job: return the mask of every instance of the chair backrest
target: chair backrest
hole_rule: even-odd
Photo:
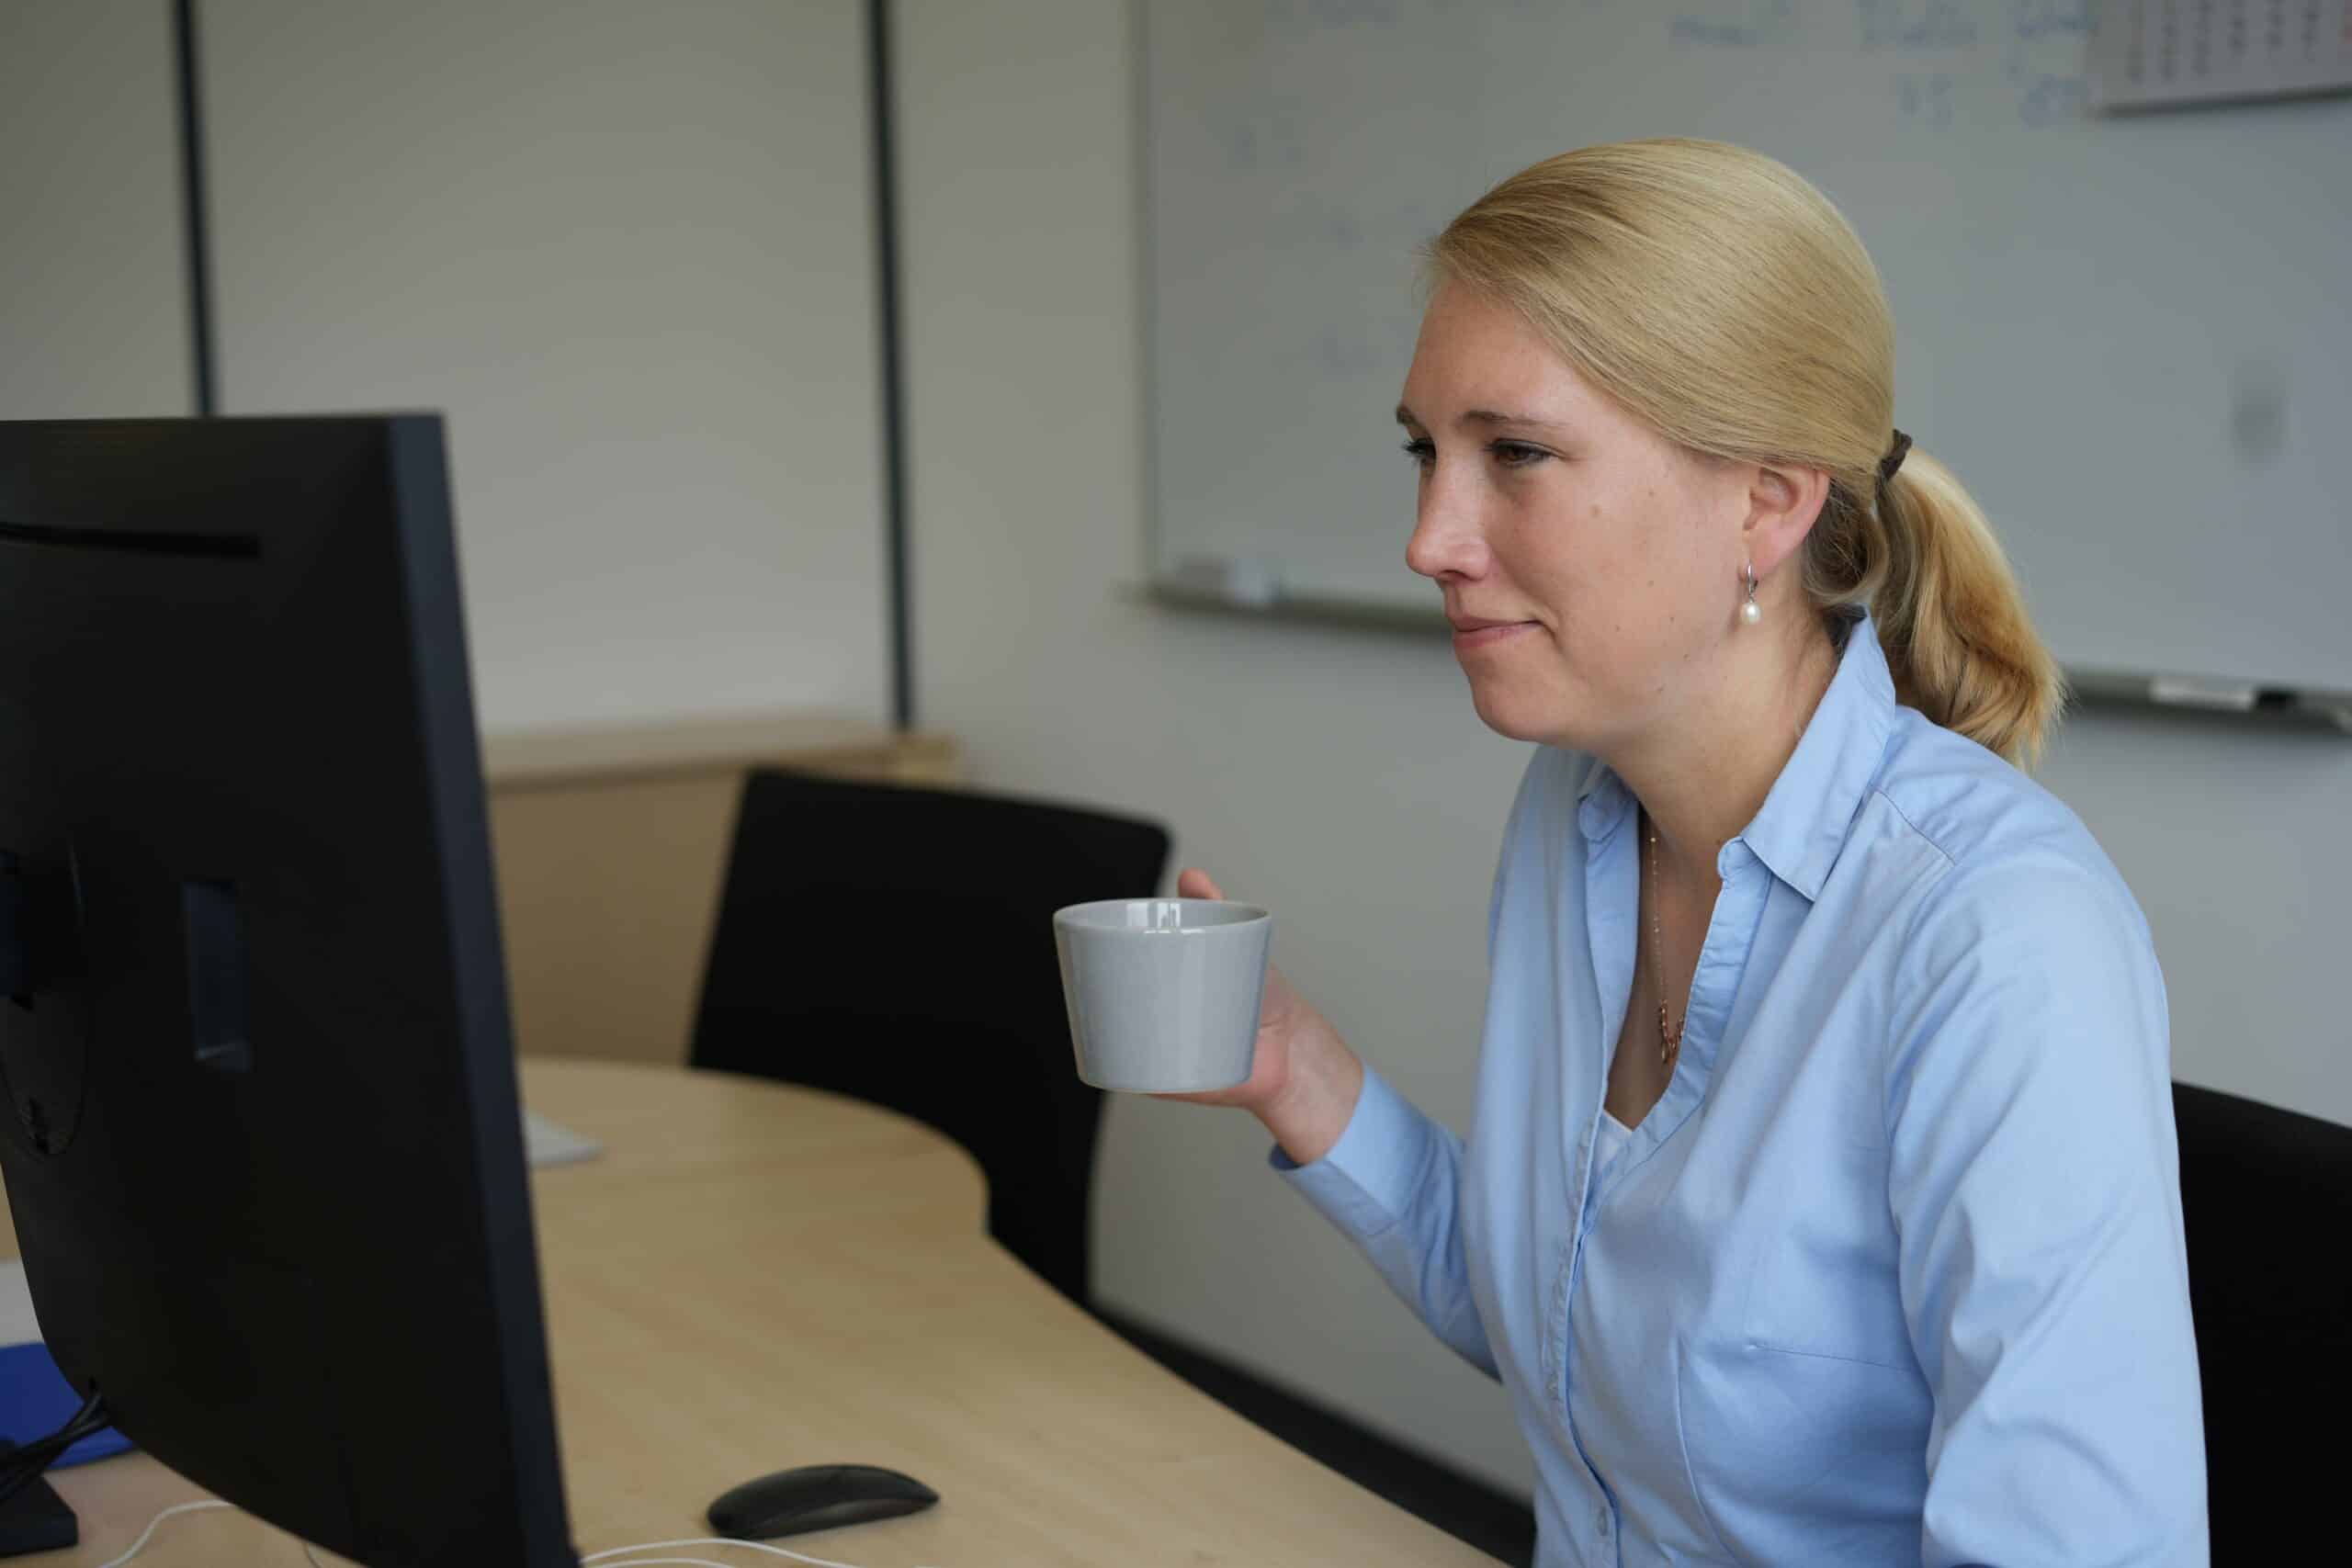
[[[2312,1543],[2336,1536],[2334,1487],[2343,1483],[2343,1413],[2352,1402],[2352,1128],[2217,1091],[2175,1083],[2174,1094],[2190,1290],[2202,1383],[2214,1562],[2308,1561]]]
[[[1078,1079],[1049,916],[1057,908],[1099,898],[1155,896],[1168,859],[1170,834],[1158,824],[1054,803],[977,792],[860,783],[763,768],[747,776],[689,1055],[693,1065],[763,1076],[850,1094],[908,1113],[958,1140],[987,1175],[990,1234],[1029,1267],[1082,1305],[1087,1300],[1088,1203],[1102,1094]]]

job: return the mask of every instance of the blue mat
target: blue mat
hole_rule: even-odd
[[[43,1344],[35,1342],[0,1347],[0,1435],[24,1446],[54,1433],[71,1419],[85,1402],[59,1370]],[[130,1439],[110,1429],[82,1439],[52,1462],[51,1468],[75,1465],[130,1449]]]

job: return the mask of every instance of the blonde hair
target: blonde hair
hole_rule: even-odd
[[[1950,470],[1913,445],[1890,482],[1880,484],[1878,468],[1893,445],[1894,333],[1880,276],[1850,226],[1821,192],[1784,164],[1744,147],[1672,138],[1588,147],[1546,160],[1506,179],[1452,221],[1428,250],[1432,281],[1458,281],[1519,310],[1583,377],[1679,446],[1718,458],[1822,468],[1833,481],[1800,558],[1803,592],[1822,613],[1867,604],[1890,665],[1899,700],[2022,767],[2032,766],[2066,699],[2064,675],[2031,627],[2021,592],[1986,518]]]

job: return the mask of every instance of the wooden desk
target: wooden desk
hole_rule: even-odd
[[[581,1551],[707,1533],[701,1510],[728,1485],[787,1465],[861,1461],[907,1471],[942,1493],[942,1504],[922,1514],[778,1543],[863,1568],[1340,1564],[1491,1565],[1491,1560],[1283,1445],[1156,1365],[1038,1280],[985,1235],[983,1179],[962,1149],[924,1126],[868,1105],[811,1091],[669,1067],[540,1059],[522,1064],[526,1101],[541,1114],[606,1145],[597,1160],[534,1172],[533,1187],[572,1535]],[[81,1548],[22,1560],[37,1568],[93,1568],[122,1551],[160,1506],[202,1495],[145,1456],[129,1455],[51,1474],[83,1522]],[[220,1509],[169,1520],[135,1568],[183,1568],[230,1562],[296,1568],[304,1559],[291,1539],[242,1514]],[[782,1560],[716,1550],[683,1552],[751,1564]],[[1265,1305],[1239,1280],[1236,1300]]]

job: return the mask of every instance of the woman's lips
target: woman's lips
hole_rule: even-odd
[[[1509,639],[1533,627],[1532,622],[1521,622],[1454,632],[1453,641],[1457,650],[1485,647]]]

